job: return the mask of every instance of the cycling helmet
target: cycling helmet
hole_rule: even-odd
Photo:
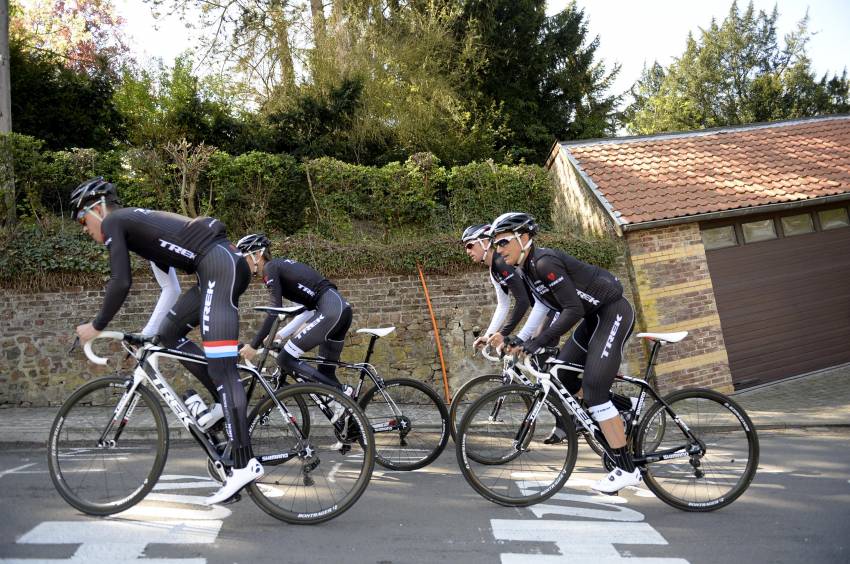
[[[101,199],[108,203],[116,203],[118,200],[117,189],[113,184],[106,181],[101,175],[97,177],[87,180],[73,190],[70,199],[72,214],[76,214],[81,209],[94,200]]]
[[[491,226],[488,224],[475,224],[477,225],[472,225],[466,228],[463,233],[461,238],[461,242],[465,243],[488,237],[488,233]]]
[[[241,238],[236,245],[238,249],[244,253],[252,253],[258,251],[266,251],[271,246],[271,242],[264,234],[250,234]]]
[[[488,235],[492,237],[498,233],[506,232],[523,233],[528,233],[533,236],[538,232],[538,227],[535,220],[531,215],[521,212],[509,212],[501,215],[493,221],[490,229]]]

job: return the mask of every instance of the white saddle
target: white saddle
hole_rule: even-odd
[[[385,328],[362,328],[355,331],[358,333],[364,333],[376,336],[377,337],[384,337],[388,335],[394,331],[396,327],[387,327]]]
[[[671,343],[676,343],[684,339],[689,334],[688,331],[680,331],[682,332],[666,333],[638,333],[636,336],[640,338],[645,338],[657,341]]]

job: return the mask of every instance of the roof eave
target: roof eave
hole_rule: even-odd
[[[624,232],[629,232],[696,222],[716,220],[765,213],[770,213],[799,208],[850,200],[850,192],[828,196],[824,196],[808,199],[749,207],[670,218],[634,223],[620,223],[620,229]]]

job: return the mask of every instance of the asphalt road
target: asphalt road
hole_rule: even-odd
[[[102,564],[135,561],[191,564],[258,561],[285,562],[423,563],[440,562],[484,563],[627,562],[635,563],[794,562],[850,562],[850,466],[849,431],[811,430],[761,434],[761,468],[749,491],[730,507],[708,514],[685,513],[666,506],[643,487],[616,497],[592,495],[585,484],[603,474],[591,451],[583,446],[577,471],[564,490],[544,505],[520,509],[503,508],[483,500],[466,484],[457,467],[452,445],[434,465],[413,473],[387,472],[377,466],[370,487],[354,507],[338,519],[316,526],[293,526],[273,520],[253,504],[248,496],[228,507],[204,508],[196,503],[213,489],[195,448],[172,445],[169,462],[154,496],[121,516],[94,518],[79,514],[59,497],[47,476],[44,449],[6,448],[0,451],[0,562],[96,562]]]

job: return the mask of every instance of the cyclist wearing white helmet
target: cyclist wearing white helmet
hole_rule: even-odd
[[[480,348],[487,344],[499,348],[503,345],[504,339],[512,333],[528,310],[531,304],[535,304],[528,319],[518,334],[524,339],[529,339],[547,315],[549,309],[539,301],[535,301],[533,297],[511,265],[507,264],[501,256],[494,252],[490,242],[490,224],[477,224],[466,227],[461,238],[466,253],[473,262],[482,263],[489,267],[490,280],[496,294],[497,304],[489,325],[485,332],[473,342],[473,347]],[[512,296],[514,301],[513,310],[509,309]]]
[[[78,326],[76,331],[82,342],[88,342],[107,326],[124,302],[132,282],[130,250],[165,269],[172,267],[197,275],[199,283],[180,297],[158,329],[164,343],[171,347],[192,328],[200,324],[209,371],[217,384],[215,389],[222,403],[233,460],[233,466],[225,482],[217,492],[206,499],[207,503],[219,503],[232,497],[245,485],[263,475],[263,466],[253,457],[246,419],[246,395],[236,368],[239,325],[237,301],[250,280],[249,268],[241,255],[227,239],[224,225],[214,218],[202,217],[191,219],[176,214],[139,208],[124,208],[119,205],[115,186],[100,177],[84,182],[71,193],[71,206],[76,219],[93,239],[108,247],[111,273],[102,307],[92,322]]]
[[[606,493],[612,493],[641,481],[640,470],[636,468],[626,443],[623,421],[611,399],[610,390],[622,358],[622,350],[634,326],[634,312],[632,306],[623,296],[623,288],[618,279],[606,270],[579,260],[563,251],[534,246],[534,240],[538,227],[533,217],[525,213],[509,212],[494,220],[491,230],[496,251],[510,264],[518,266],[529,289],[536,297],[560,313],[558,319],[531,341],[512,342],[513,348],[525,353],[534,353],[550,338],[560,338],[578,323],[571,338],[561,349],[557,359],[571,364],[584,366],[584,375],[581,381],[572,373],[562,381],[571,393],[583,392],[583,399],[615,453],[617,467],[593,485],[594,489]]]

